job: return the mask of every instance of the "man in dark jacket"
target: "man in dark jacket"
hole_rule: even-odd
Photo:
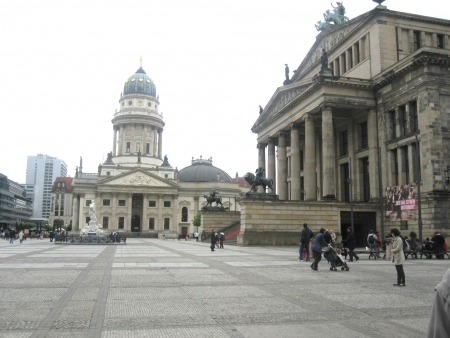
[[[354,235],[351,230],[351,228],[348,228],[347,231],[347,236],[346,240],[343,241],[346,245],[348,247],[349,251],[350,262],[353,262],[353,256],[358,262],[359,258],[354,252],[355,247],[356,249],[356,240]]]
[[[443,259],[444,257],[444,255],[440,253],[443,252],[445,249],[445,238],[441,235],[439,231],[435,231],[434,235],[431,240],[434,242],[434,246],[437,253],[436,254],[436,258],[439,259]]]
[[[16,233],[14,230],[10,230],[9,234],[10,238],[10,244],[13,244],[14,242],[15,237]]]
[[[307,256],[305,261],[308,262],[310,261],[309,256],[309,244],[313,236],[313,234],[311,230],[307,227],[307,223],[303,223],[303,229],[301,233],[300,245],[299,256],[299,261],[303,261],[303,250],[306,249]]]
[[[215,230],[213,229],[211,233],[211,251],[216,251],[214,250],[216,242]]]
[[[314,262],[311,265],[311,269],[316,270],[314,271],[319,271],[318,266],[318,264],[321,259],[322,255],[322,247],[327,246],[327,243],[325,242],[324,235],[325,229],[321,228],[319,232],[316,236],[312,249],[314,258]]]

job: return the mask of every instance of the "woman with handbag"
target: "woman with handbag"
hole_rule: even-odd
[[[401,237],[400,238],[400,233],[398,229],[395,228],[391,229],[392,239],[392,263],[395,264],[396,269],[397,273],[397,282],[392,285],[403,287],[405,286],[405,274],[403,268],[403,264],[405,260],[403,249],[403,241]]]

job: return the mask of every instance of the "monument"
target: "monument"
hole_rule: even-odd
[[[89,214],[90,220],[80,232],[81,235],[92,235],[96,236],[99,235],[99,236],[104,234],[101,224],[97,224],[97,219],[95,209],[95,202],[94,204],[93,200],[89,206]]]

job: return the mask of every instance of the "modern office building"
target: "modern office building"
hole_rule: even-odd
[[[30,219],[32,212],[31,200],[26,198],[26,193],[22,186],[18,183],[8,179],[7,176],[0,173],[0,229],[14,228],[21,223]]]
[[[32,188],[29,186],[34,186],[33,201],[33,218],[49,218],[51,209],[51,191],[53,184],[57,177],[67,177],[67,166],[64,161],[48,155],[39,154],[36,156],[28,156],[27,165],[26,182],[22,185],[26,187],[27,192],[31,192]]]

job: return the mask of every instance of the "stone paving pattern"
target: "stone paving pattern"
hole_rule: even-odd
[[[0,337],[55,337],[62,338],[82,337],[119,338],[138,337],[213,337],[217,338],[268,337],[371,337],[422,338],[427,328],[428,320],[435,293],[434,288],[450,265],[450,260],[408,260],[405,265],[407,287],[392,287],[396,277],[395,268],[390,262],[369,260],[363,254],[358,262],[350,263],[350,271],[330,271],[324,258],[319,265],[320,272],[311,271],[308,263],[298,261],[298,247],[229,247],[211,252],[208,244],[191,241],[164,241],[156,239],[129,239],[124,246],[74,246],[56,245],[46,240],[28,240],[21,244],[0,240],[0,288],[3,295],[0,299]]]

